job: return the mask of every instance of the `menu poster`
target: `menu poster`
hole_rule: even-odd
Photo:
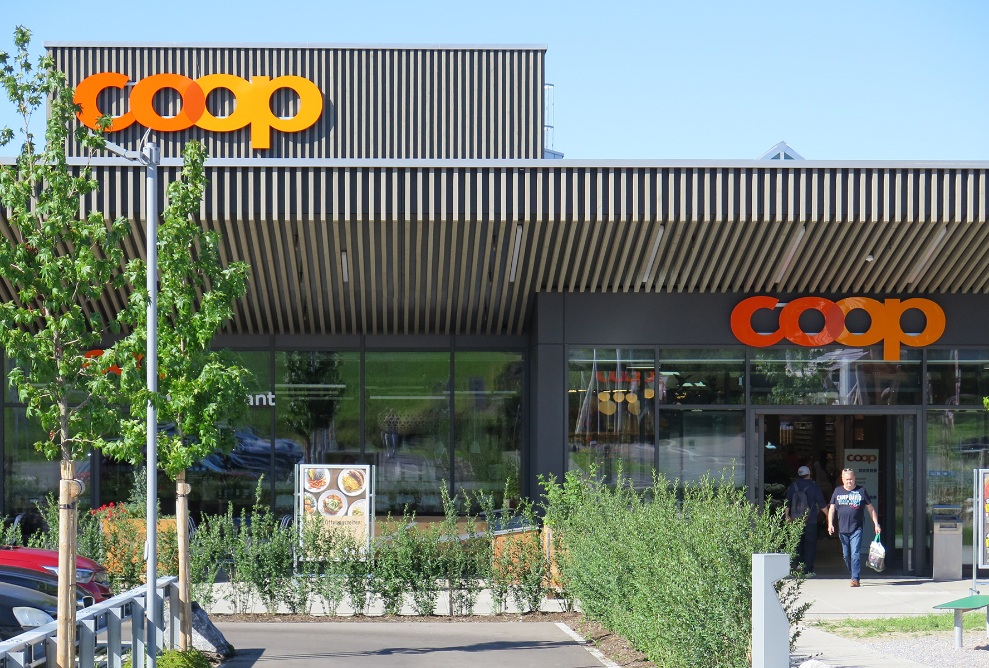
[[[973,522],[977,534],[976,539],[978,547],[979,561],[978,568],[989,568],[989,469],[976,469],[976,506],[977,512]]]
[[[369,550],[373,530],[374,504],[373,467],[369,465],[302,465],[298,466],[298,516],[302,521],[297,523],[300,529],[300,539],[307,520],[316,517],[321,518],[329,530],[348,532]]]

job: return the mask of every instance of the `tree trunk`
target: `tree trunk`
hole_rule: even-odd
[[[76,502],[80,491],[75,478],[75,462],[71,460],[61,460],[61,478],[59,488],[59,547],[57,643],[56,665],[60,668],[73,668],[75,663],[76,621],[76,527],[77,515]]]
[[[179,616],[180,621],[179,650],[186,651],[192,648],[192,620],[190,568],[190,546],[188,494],[192,488],[185,482],[186,473],[183,469],[176,478],[176,527],[179,565],[178,570],[179,602],[180,607]]]

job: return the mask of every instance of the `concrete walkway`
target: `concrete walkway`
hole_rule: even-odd
[[[851,588],[846,577],[820,577],[807,580],[802,588],[801,602],[811,602],[811,607],[805,616],[805,620],[871,618],[930,614],[938,612],[932,606],[967,596],[972,583],[971,579],[935,582],[929,579],[905,578],[885,578],[878,574],[864,572],[860,588]],[[811,626],[804,629],[798,640],[795,655],[814,658],[832,666],[853,666],[857,668],[916,668],[928,665],[902,658],[884,657],[860,642],[831,634]],[[944,648],[947,653],[955,647],[951,630],[944,632]]]

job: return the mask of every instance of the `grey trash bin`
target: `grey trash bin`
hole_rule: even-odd
[[[959,580],[962,576],[962,531],[961,506],[953,505],[936,505],[932,507],[933,531],[933,580]]]

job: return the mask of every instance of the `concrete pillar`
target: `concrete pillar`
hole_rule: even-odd
[[[789,668],[789,623],[773,584],[790,573],[790,557],[786,554],[753,554],[752,562],[752,668]]]

